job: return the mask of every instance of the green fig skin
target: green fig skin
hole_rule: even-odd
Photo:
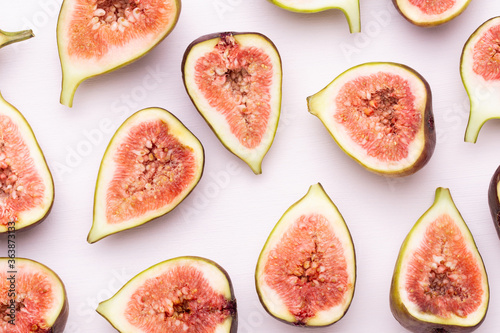
[[[449,200],[454,207],[458,216],[461,216],[455,205],[448,189],[444,188],[437,188],[436,193],[435,200],[433,204],[419,219],[406,237],[401,247],[395,267],[390,289],[390,308],[394,317],[403,327],[412,332],[417,333],[466,333],[471,332],[478,328],[483,322],[486,316],[488,310],[490,290],[489,292],[488,277],[484,269],[484,277],[486,281],[487,288],[485,292],[487,295],[487,303],[485,307],[485,311],[481,320],[476,324],[472,326],[465,326],[434,323],[421,321],[413,316],[403,302],[398,292],[399,286],[399,280],[400,270],[403,264],[403,259],[407,245],[410,241],[411,235],[420,223],[425,220],[427,213],[431,212],[435,206],[442,200]],[[481,257],[474,242],[474,246],[480,259]],[[483,265],[482,260],[480,265]],[[467,230],[470,232],[466,225]]]

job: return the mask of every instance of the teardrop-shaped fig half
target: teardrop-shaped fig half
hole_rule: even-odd
[[[255,273],[256,288],[260,301],[268,313],[279,320],[292,325],[313,327],[330,325],[341,319],[347,311],[353,298],[356,278],[356,267],[354,246],[347,225],[337,208],[319,183],[311,186],[307,194],[288,209],[278,222],[269,236],[260,254]]]
[[[180,0],[143,0],[139,1],[119,0],[93,1],[85,0],[64,0],[59,16],[57,27],[57,39],[63,77],[60,102],[64,105],[71,107],[76,89],[82,81],[91,77],[114,70],[136,60],[146,54],[161,42],[172,30],[176,24],[180,13],[181,5]]]
[[[461,14],[468,6],[471,0],[435,0],[431,1],[425,0],[392,0],[395,6],[405,19],[414,24],[420,26],[436,26],[447,22]]]
[[[50,211],[54,200],[54,187],[52,177],[40,147],[28,122],[16,108],[4,100],[0,93],[0,233],[5,233],[9,231],[17,231],[37,224],[43,221]]]
[[[490,182],[489,186],[488,195],[488,199],[490,211],[496,231],[500,239],[500,165],[493,175]]]
[[[390,293],[390,304],[393,315],[403,327],[415,333],[430,332],[464,333],[473,331],[481,324],[485,317],[489,302],[489,288],[486,270],[471,233],[455,205],[448,189],[438,187],[433,205],[417,221],[402,244],[394,271]]]
[[[199,257],[178,257],[160,263],[145,270],[130,280],[111,298],[98,305],[97,312],[109,321],[121,333],[137,333],[168,332],[175,333],[188,332],[219,333],[237,333],[237,312],[236,301],[230,278],[226,271],[213,261]]]
[[[465,44],[462,52],[460,69],[462,80],[470,100],[470,113],[465,135],[465,141],[475,143],[482,127],[487,120],[500,118],[500,61],[498,61],[498,54],[500,34],[500,17],[495,17],[488,20],[479,27],[469,38]]]
[[[49,268],[33,260],[22,258],[5,258],[0,258],[0,332],[11,333],[43,332],[52,333],[60,333],[64,332],[69,310],[65,288],[63,283],[56,273]]]
[[[351,33],[360,32],[361,30],[360,11],[359,0],[268,0],[279,7],[292,11],[303,13],[313,13],[333,9],[339,9],[344,13],[348,21],[349,27]]]
[[[32,30],[26,30],[13,32],[9,32],[1,30],[0,31],[0,48],[1,48],[7,45],[25,40],[34,37]]]
[[[351,157],[370,171],[387,176],[405,176],[416,172],[428,162],[434,151],[436,140],[430,87],[424,78],[411,68],[397,63],[366,63],[354,67],[341,74],[322,90],[314,95],[307,98],[309,112],[318,117],[323,123],[339,146]]]
[[[200,37],[191,43],[186,50],[182,64],[182,69],[185,87],[194,105],[226,148],[247,163],[256,174],[260,174],[262,161],[273,142],[279,120],[281,104],[281,87],[282,73],[280,56],[274,44],[264,35],[256,33],[246,33],[224,32]]]
[[[93,224],[88,237],[88,242],[93,243],[111,234],[138,226],[169,212],[177,206],[196,186],[202,175],[204,164],[204,150],[198,139],[172,114],[162,108],[148,108],[137,112],[126,120],[113,136],[102,159],[95,191]]]

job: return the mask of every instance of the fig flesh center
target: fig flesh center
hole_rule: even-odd
[[[421,116],[419,112],[415,110],[415,98],[406,79],[394,74],[381,72],[367,76],[362,76],[348,82],[341,88],[335,100],[337,111],[334,117],[338,123],[344,126],[353,141],[366,150],[367,154],[382,161],[400,161],[408,156],[408,146],[414,139],[419,130]]]
[[[418,264],[410,265],[408,272],[408,278],[406,288],[410,300],[417,305],[420,311],[448,319],[452,314],[459,317],[464,317],[473,312],[480,306],[483,292],[481,285],[481,274],[471,252],[466,246],[462,234],[449,215],[445,214],[434,221],[431,226],[427,229],[421,247],[414,253],[413,258]]]
[[[487,81],[500,80],[500,25],[496,25],[487,30],[474,46],[473,57],[473,71],[477,74],[481,76]]]
[[[29,210],[42,202],[42,197],[45,187],[40,177],[34,168],[32,159],[28,148],[22,139],[16,125],[7,116],[0,116],[0,224],[6,225],[8,222],[17,221],[19,213]],[[33,194],[28,193],[30,189]]]
[[[208,282],[198,270],[192,267],[185,267],[181,266],[159,276],[148,280],[133,294],[126,310],[125,315],[131,324],[148,332],[211,332],[233,314],[235,310],[233,302],[226,299],[211,288]]]
[[[106,210],[107,219],[111,223],[121,223],[128,216],[139,216],[163,206],[173,201],[187,186],[195,177],[197,165],[193,150],[189,147],[182,145],[169,131],[168,125],[160,120],[142,123],[132,128],[128,136],[117,150],[115,157],[117,167],[107,195],[108,204]]]
[[[307,320],[315,316],[318,312],[342,303],[345,294],[349,289],[349,275],[347,269],[347,264],[341,242],[335,235],[329,222],[322,214],[302,215],[282,237],[279,247],[272,250],[264,268],[266,275],[266,283],[278,294],[294,317],[298,325],[305,325]]]
[[[171,21],[171,13],[174,12],[173,1],[155,0],[87,0],[85,4],[77,7],[73,16],[73,24],[69,27],[70,43],[68,50],[70,55],[87,59],[103,57],[111,47],[124,45],[130,41],[142,35],[147,38],[146,34],[159,35],[167,22]]]
[[[256,47],[244,47],[237,43],[233,35],[229,34],[223,34],[219,42],[212,51],[199,58],[195,66],[196,70],[196,84],[203,92],[210,106],[224,115],[229,124],[231,132],[236,136],[241,144],[247,148],[254,148],[259,145],[266,130],[271,110],[270,103],[271,99],[270,86],[273,80],[273,66],[269,57],[263,51]]]
[[[419,7],[422,12],[428,15],[436,15],[441,14],[445,12],[454,6],[457,0],[408,0],[413,5]]]

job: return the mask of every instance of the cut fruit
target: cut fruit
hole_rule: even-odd
[[[425,0],[392,0],[395,6],[405,19],[414,24],[420,26],[436,26],[447,22],[461,14],[468,6],[471,0],[435,0],[431,1]]]
[[[138,226],[167,213],[176,207],[196,186],[202,175],[204,164],[204,150],[198,139],[172,114],[162,108],[148,108],[137,112],[124,122],[110,141],[101,163],[95,192],[94,207],[94,220],[87,241],[93,243],[111,234]]]
[[[203,36],[192,42],[188,47],[184,55],[182,69],[185,87],[196,108],[204,118],[225,147],[248,164],[255,174],[260,174],[262,160],[272,144],[277,129],[281,105],[281,87],[282,73],[280,56],[274,44],[265,36],[257,33],[244,33],[226,32]]]
[[[333,324],[342,318],[349,308],[354,292],[356,276],[355,252],[349,230],[337,208],[319,183],[312,186],[303,198],[289,208],[277,223],[266,242],[258,260],[255,276],[257,293],[262,304],[268,313],[279,320],[296,326],[325,326]]]
[[[33,260],[22,258],[0,258],[0,332],[16,333],[39,332],[62,333],[66,324],[68,313],[68,303],[65,289],[63,283],[56,273],[47,267]]]
[[[212,333],[237,333],[237,308],[232,285],[227,272],[213,261],[198,257],[178,257],[160,263],[147,269],[130,280],[111,298],[99,304],[97,312],[105,318],[119,331],[125,333],[195,332]]]
[[[71,107],[74,94],[79,84],[86,79],[121,67],[143,56],[156,46],[169,34],[176,24],[180,13],[181,4],[180,0],[144,0],[140,1],[118,0],[64,0],[59,16],[57,28],[57,35],[59,54],[63,74],[61,98],[60,103]]]
[[[370,171],[387,176],[405,176],[416,172],[428,162],[434,151],[436,140],[430,87],[423,77],[409,67],[394,63],[367,63],[351,68],[340,75],[321,91],[307,98],[309,112],[318,117],[323,123],[339,146],[351,157]]]
[[[488,197],[490,211],[497,233],[500,239],[500,165],[493,175],[489,184]]]
[[[278,6],[291,11],[305,13],[313,13],[333,9],[339,9],[344,13],[348,21],[350,32],[355,33],[361,31],[360,12],[359,0],[268,0]]]
[[[0,93],[0,233],[31,227],[43,221],[50,211],[54,200],[54,191],[53,180],[45,159],[31,128],[27,121],[17,109],[3,99]]]
[[[500,49],[498,41],[500,37],[500,17],[495,17],[482,24],[469,38],[465,44],[462,52],[460,69],[462,80],[470,100],[470,113],[465,135],[465,141],[475,143],[481,128],[488,119],[500,118],[500,57],[498,53]]]
[[[32,30],[26,30],[14,32],[8,32],[1,30],[0,31],[0,48],[10,44],[26,40],[30,38],[34,37]]]
[[[487,312],[489,300],[489,285],[484,265],[471,233],[455,205],[447,188],[437,188],[434,203],[414,225],[402,245],[395,268],[390,291],[390,302],[392,313],[402,326],[415,333],[426,332],[471,332],[481,324]]]

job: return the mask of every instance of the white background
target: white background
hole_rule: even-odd
[[[55,27],[61,0],[0,1],[0,29],[13,31],[29,27],[35,31],[36,38],[0,50],[0,92],[23,113],[33,128],[54,176],[56,197],[52,212],[42,225],[17,235],[17,255],[42,262],[58,273],[66,285],[70,306],[70,314],[65,332],[114,332],[113,328],[94,311],[98,301],[108,298],[137,273],[161,261],[181,255],[205,256],[221,264],[230,273],[238,302],[240,332],[298,332],[302,330],[277,321],[265,313],[255,291],[253,275],[259,253],[269,233],[286,209],[305,194],[311,184],[321,182],[343,215],[351,231],[357,254],[358,277],[354,299],[347,315],[333,327],[318,329],[314,332],[406,332],[390,313],[388,295],[392,273],[400,245],[414,223],[432,203],[436,186],[449,187],[458,207],[473,233],[489,274],[491,293],[489,312],[478,332],[494,332],[500,329],[500,246],[488,209],[487,191],[490,178],[500,163],[500,121],[490,121],[482,128],[477,144],[463,143],[469,108],[468,99],[459,75],[459,61],[462,48],[469,35],[484,21],[500,13],[500,3],[496,0],[473,1],[463,14],[447,24],[429,30],[414,26],[397,14],[390,0],[361,0],[362,34],[350,34],[344,14],[336,10],[307,15],[288,12],[263,0],[184,0],[179,22],[171,34],[151,53],[127,67],[83,83],[77,90],[72,110],[59,104],[61,74],[57,51]],[[343,153],[331,138],[319,120],[307,112],[306,97],[318,91],[350,66],[369,61],[395,61],[411,66],[422,74],[431,85],[438,141],[435,152],[428,165],[414,175],[400,179],[387,179],[366,171]],[[120,124],[135,111],[150,106],[164,107],[174,113],[204,144],[206,155],[205,174],[192,194],[171,213],[139,228],[111,236],[91,245],[85,241],[92,222],[93,193],[100,161],[109,140]],[[180,63],[186,46],[202,34],[224,31],[260,31],[274,41],[282,56],[284,74],[282,114],[275,141],[264,161],[262,175],[254,175],[248,167],[223,147],[190,102],[182,82]],[[0,251],[7,251],[6,239],[0,239]]]

